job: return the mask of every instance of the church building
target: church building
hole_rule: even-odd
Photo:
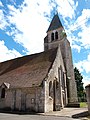
[[[15,110],[20,111],[37,112],[41,112],[58,111],[62,109],[67,106],[75,106],[78,102],[76,85],[74,75],[74,70],[73,66],[71,49],[69,41],[68,42],[67,37],[61,22],[60,21],[58,14],[56,14],[53,18],[47,31],[47,35],[44,39],[44,52],[39,53],[25,56],[17,58],[0,63],[0,109],[13,111]]]

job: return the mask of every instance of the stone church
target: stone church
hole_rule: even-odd
[[[61,22],[60,21],[58,14],[56,14],[53,18],[47,31],[47,35],[44,39],[44,52],[39,53],[17,58],[0,63],[0,109],[13,111],[14,110],[20,111],[39,112],[43,112],[56,111],[60,110],[66,106],[73,105],[77,104],[77,92],[76,85],[74,77],[74,73],[72,59],[71,49],[69,41],[68,41]]]

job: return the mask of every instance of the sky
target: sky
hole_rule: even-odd
[[[74,67],[77,67],[81,73],[83,77],[83,81],[84,85],[85,86],[90,83],[90,32],[90,0],[0,0],[0,62],[19,57],[26,55],[42,52],[44,49],[44,44],[43,46],[44,40],[45,35],[46,37],[46,32],[54,15],[58,10],[58,14],[67,35],[67,37],[70,42],[72,50],[72,54]]]

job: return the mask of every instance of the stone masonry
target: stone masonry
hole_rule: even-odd
[[[43,52],[25,56],[18,58],[17,58],[0,63],[0,109],[13,111],[36,112],[42,112],[59,111],[63,108],[69,104],[74,105],[77,103],[77,92],[74,74],[73,66],[71,49],[69,41],[67,39],[66,34],[58,16],[59,15],[55,15],[51,22],[51,23],[47,31],[47,35],[44,40],[44,50]]]
[[[85,87],[86,89],[86,94],[87,98],[88,110],[90,116],[90,84]]]
[[[67,78],[67,82],[68,96],[68,101],[70,105],[78,104],[77,93],[76,85],[74,75],[74,70],[73,66],[72,57],[71,49],[69,41],[67,40],[66,33],[65,34],[64,29],[62,25],[59,26],[59,24],[58,26],[56,22],[57,29],[54,29],[53,25],[53,21],[55,25],[55,22],[59,21],[58,15],[57,15],[55,16],[54,17],[47,32],[47,35],[44,40],[44,48],[45,52],[46,50],[55,48],[59,46],[60,46],[60,50],[61,50],[62,57],[64,64]],[[55,38],[56,34],[57,31],[58,33],[58,38],[59,39]],[[52,34],[54,34],[54,41],[52,38]],[[60,24],[62,23],[57,22]]]

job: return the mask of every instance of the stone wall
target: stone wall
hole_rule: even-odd
[[[73,65],[72,54],[70,45],[69,41],[65,38],[66,39],[62,40],[60,44],[63,58],[66,69],[67,78],[68,92],[68,99],[69,103],[73,103],[72,104],[74,103],[75,105],[78,101],[77,96],[77,91],[75,79],[74,74],[74,69]]]
[[[44,92],[42,88],[43,87],[33,87],[31,88],[15,88],[6,90],[6,95],[4,99],[1,98],[0,101],[0,109],[15,110],[22,111],[37,112],[44,112]]]
[[[5,106],[5,99],[0,99],[0,109],[3,109]]]
[[[90,84],[85,87],[86,89],[86,94],[87,98],[88,110],[90,116]]]
[[[0,99],[1,100],[3,100],[3,102],[1,101],[0,104],[3,106],[0,106],[1,110],[3,108],[5,109],[21,111],[28,111],[33,112],[31,111],[38,112],[47,112],[55,110],[59,110],[64,106],[63,97],[63,92],[65,92],[65,98],[64,100],[67,105],[67,91],[65,91],[63,90],[61,80],[64,84],[65,82],[65,90],[67,89],[66,86],[66,75],[64,81],[62,81],[61,73],[60,75],[59,72],[60,66],[62,69],[62,73],[65,73],[65,70],[63,61],[60,49],[60,47],[59,46],[57,53],[56,58],[48,74],[43,82],[42,86],[40,87],[33,86],[32,88],[10,88],[6,90],[6,94],[4,100],[2,99]],[[52,81],[52,92],[50,97],[49,93],[49,82]],[[55,95],[53,95],[54,93],[55,91]],[[54,102],[55,100],[55,104]]]
[[[56,58],[52,66],[52,67],[49,72],[46,79],[45,80],[45,112],[47,112],[55,110],[60,110],[62,106],[63,107],[64,106],[63,99],[63,92],[62,85],[60,81],[61,81],[58,71],[61,65],[62,69],[62,72],[65,73],[64,63],[63,62],[60,50],[60,48],[59,46]],[[52,82],[52,86],[51,97],[49,94],[49,83]],[[65,89],[66,91],[64,91],[65,93],[65,99],[64,99],[66,104],[67,104],[67,90]],[[65,81],[62,82],[64,83],[66,83],[66,78],[65,80],[64,78]],[[54,95],[53,91],[54,93],[55,91],[55,97]],[[66,88],[66,84],[65,84],[65,88]],[[58,86],[57,84],[58,82]],[[55,87],[53,86],[55,85]],[[55,104],[54,102],[55,100]],[[55,81],[55,84],[54,83]]]
[[[47,38],[46,36],[44,40],[44,51],[48,50],[49,49],[56,48],[58,44],[62,38],[62,34],[63,28],[62,27],[55,30],[51,31],[50,30],[47,34]],[[53,31],[54,35],[57,30],[58,32],[58,40],[56,40],[52,41],[51,38],[51,34]],[[46,38],[48,40],[45,41]],[[58,43],[57,44],[57,42],[58,42]]]
[[[70,44],[66,37],[62,37],[63,28],[60,28],[52,31],[50,31],[47,33],[46,41],[46,43],[44,39],[44,50],[51,49],[58,47],[60,45],[62,57],[66,71],[67,79],[68,94],[68,100],[70,104],[74,105],[74,104],[78,105],[77,90],[76,84],[74,76],[74,71],[72,58],[72,54]],[[58,34],[58,39],[56,40],[51,41],[51,35],[53,31],[54,34],[57,30]]]

